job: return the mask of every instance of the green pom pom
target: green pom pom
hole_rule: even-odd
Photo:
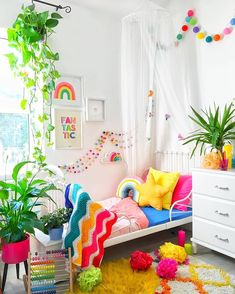
[[[190,25],[194,26],[195,24],[196,26],[197,20],[196,18],[195,18],[191,18],[190,23]]]
[[[81,291],[86,292],[91,292],[95,286],[101,283],[102,281],[102,274],[100,269],[93,266],[87,270],[80,273],[77,279],[78,282],[80,287]]]
[[[177,39],[180,40],[183,38],[183,35],[179,33],[177,36]]]

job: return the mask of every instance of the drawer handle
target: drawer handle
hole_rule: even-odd
[[[220,212],[217,210],[216,209],[215,213],[221,215],[219,216],[229,217],[229,213],[226,213]]]
[[[220,190],[229,191],[230,190],[229,187],[223,187],[216,185],[215,184],[215,188]]]
[[[229,239],[227,238],[222,238],[217,235],[215,235],[215,238],[219,240],[224,242],[229,243]]]

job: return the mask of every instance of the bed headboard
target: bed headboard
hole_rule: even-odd
[[[200,166],[200,160],[201,162],[200,156],[196,156],[196,155],[191,158],[190,157],[190,153],[180,152],[168,151],[164,152],[160,151],[156,151],[155,154],[155,165],[156,169],[169,172],[172,171],[178,171],[185,174],[190,174],[192,168]]]

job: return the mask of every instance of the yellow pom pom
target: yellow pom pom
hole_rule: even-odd
[[[159,253],[162,259],[167,258],[173,259],[180,263],[182,263],[186,260],[187,256],[185,249],[183,247],[173,244],[169,242],[166,242],[164,245],[160,246]]]
[[[203,32],[199,32],[197,35],[197,38],[200,39],[200,40],[205,38],[205,34]]]

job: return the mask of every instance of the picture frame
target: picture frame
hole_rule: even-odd
[[[88,98],[87,96],[86,101],[86,121],[95,122],[100,122],[105,121],[106,113],[106,103],[105,99],[101,98]]]
[[[84,100],[84,81],[82,76],[77,76],[61,75],[61,76],[56,82],[55,86],[55,90],[52,95],[52,105],[55,106],[63,106],[72,107],[83,108]]]
[[[55,134],[54,140],[55,144],[55,149],[82,149],[83,137],[82,129],[83,121],[83,114],[82,110],[76,108],[66,107],[55,107],[53,115],[54,116]]]

